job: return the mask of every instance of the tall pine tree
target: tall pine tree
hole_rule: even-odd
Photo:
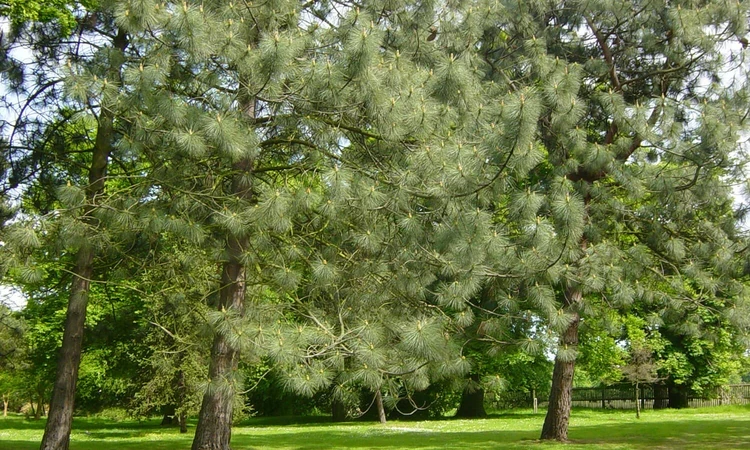
[[[746,309],[735,256],[743,247],[732,216],[714,217],[711,210],[724,210],[731,199],[728,181],[736,174],[738,137],[745,126],[746,86],[741,64],[747,21],[746,6],[733,2],[619,2],[581,2],[467,2],[438,26],[438,42],[468,59],[471,52],[481,59],[486,80],[509,93],[495,97],[505,117],[519,117],[516,127],[503,126],[499,134],[522,143],[516,147],[500,141],[511,165],[517,157],[534,167],[527,176],[506,170],[497,178],[515,185],[496,199],[503,222],[510,225],[522,276],[517,283],[502,283],[523,306],[538,312],[559,335],[552,390],[542,438],[566,440],[579,325],[583,317],[613,307],[627,308],[632,302],[657,303],[664,326],[684,326],[690,318],[667,313],[671,310],[691,311],[691,304],[713,303],[715,295],[730,299],[721,310]],[[700,290],[685,287],[690,268],[698,268],[707,285]],[[654,276],[665,284],[642,282]]]

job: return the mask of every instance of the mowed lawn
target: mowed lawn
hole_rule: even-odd
[[[471,420],[393,421],[384,426],[373,423],[356,422],[343,424],[327,423],[324,418],[278,419],[252,419],[234,428],[232,444],[233,450],[250,449],[431,449],[658,449],[694,450],[715,449],[750,449],[750,407],[735,406],[684,410],[646,411],[639,420],[629,411],[573,410],[569,436],[571,442],[564,444],[537,441],[544,415],[524,411],[497,415],[487,419]],[[194,423],[187,435],[180,435],[176,429],[160,427],[157,421],[114,421],[96,418],[75,418],[70,450],[106,450],[113,449],[136,450],[189,450]],[[0,450],[37,450],[43,430],[43,421],[30,421],[17,417],[0,418]]]

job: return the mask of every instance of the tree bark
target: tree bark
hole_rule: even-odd
[[[657,410],[660,409],[665,409],[669,406],[668,399],[668,388],[664,384],[660,383],[653,384],[654,394],[654,398],[653,409]]]
[[[637,419],[640,419],[640,410],[641,412],[639,393],[639,385],[637,382],[635,385],[635,393],[636,411],[636,415]]]
[[[572,389],[575,366],[575,359],[561,358],[559,354],[555,358],[551,390],[548,405],[548,410],[545,419],[541,436],[542,440],[551,440],[566,441],[567,437],[570,414],[572,403]],[[574,319],[560,337],[560,346],[577,348],[578,343],[578,329],[580,322],[580,316],[577,311],[572,311]],[[569,289],[566,293],[565,307],[570,311],[571,306],[581,301],[582,293],[576,289]]]
[[[346,408],[345,403],[339,400],[333,399],[331,403],[332,421],[335,422],[341,422],[346,421],[347,417]]]
[[[221,333],[216,333],[212,347],[209,371],[210,385],[203,398],[195,435],[191,450],[230,450],[231,429],[235,388],[233,379],[238,367],[239,357],[239,350],[230,345],[226,336]],[[217,308],[222,311],[233,311],[244,316],[244,301],[246,290],[246,269],[242,262],[242,254],[248,247],[248,236],[243,233],[238,235],[228,235],[226,243],[227,261],[222,264],[221,286]],[[254,198],[252,180],[254,161],[250,158],[244,158],[232,164],[233,175],[230,196],[249,202]],[[239,101],[241,110],[250,119],[254,118],[256,113],[256,98],[242,94]],[[246,81],[240,79],[240,85],[247,85]]]
[[[4,395],[2,399],[3,403],[3,417],[7,417],[7,414],[9,401],[8,397]]]
[[[386,424],[387,420],[382,398],[381,390],[379,388],[375,393],[375,397],[376,405],[378,413],[379,421],[382,424]]]
[[[88,247],[79,250],[73,279],[64,328],[63,340],[58,359],[56,380],[55,380],[48,418],[43,439],[41,445],[41,450],[67,450],[69,446],[69,440],[71,428],[78,372],[81,357],[83,334],[88,297],[93,268],[94,250]],[[37,407],[36,416],[40,412]]]
[[[233,379],[238,367],[239,351],[230,345],[226,336],[221,333],[216,333],[211,350],[211,361],[209,371],[210,385],[204,395],[193,442],[192,450],[228,450],[231,437],[231,426],[233,410],[233,401],[235,392]],[[229,261],[223,264],[222,279],[222,287],[220,291],[219,310],[232,310],[242,313],[245,293],[245,268],[239,261],[241,251],[245,246],[245,239],[229,238]]]
[[[671,409],[678,409],[687,408],[689,405],[689,400],[688,389],[684,386],[678,386],[672,383],[668,384],[668,407]]]
[[[77,252],[63,334],[63,341],[59,354],[56,377],[45,430],[40,450],[68,450],[78,372],[81,357],[86,311],[91,279],[93,274],[94,249],[85,243]],[[108,160],[113,147],[114,137],[114,118],[112,110],[103,107],[98,118],[97,133],[92,154],[92,162],[89,170],[88,183],[85,190],[87,200],[82,220],[93,228],[97,223],[92,214],[96,207],[98,198],[104,191]],[[119,55],[111,55],[108,77],[119,83],[123,58]],[[113,41],[113,50],[124,51],[128,44],[127,35],[119,29]]]
[[[186,421],[187,415],[185,409],[185,403],[187,394],[186,391],[187,390],[184,371],[180,370],[178,373],[178,394],[179,398],[178,403],[178,420],[181,434],[187,433],[187,426]],[[180,358],[180,364],[182,364],[182,358]]]
[[[478,385],[479,377],[477,374],[472,374],[468,385],[463,390],[461,402],[457,411],[454,417],[471,418],[486,417],[487,415],[484,405],[484,395],[485,393],[482,387]]]

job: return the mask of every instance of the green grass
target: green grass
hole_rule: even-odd
[[[233,449],[306,449],[315,450],[351,448],[360,449],[436,449],[440,448],[463,449],[618,449],[668,449],[689,450],[722,449],[750,449],[750,407],[718,407],[686,410],[646,411],[638,421],[630,411],[573,410],[569,435],[570,442],[566,444],[537,441],[544,415],[524,411],[497,415],[487,419],[475,420],[393,421],[386,425],[359,422],[343,424],[328,423],[324,418],[286,419],[252,419],[233,429]],[[172,450],[189,449],[192,435],[179,435],[177,429],[160,427],[157,421],[116,421],[94,418],[75,418],[70,450]],[[0,450],[34,450],[38,448],[44,425],[43,421],[30,421],[16,417],[0,418]]]

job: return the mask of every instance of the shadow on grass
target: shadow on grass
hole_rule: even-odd
[[[115,421],[110,419],[83,417],[74,417],[72,427],[74,432],[84,430],[90,431],[95,430],[109,430],[114,428],[121,429],[136,429],[141,430],[170,428],[160,426],[158,421],[154,420],[144,421]],[[46,423],[46,417],[38,420],[32,419],[26,419],[20,416],[10,416],[6,418],[0,417],[0,430],[44,430]]]
[[[377,423],[371,420],[351,420],[340,422],[333,422],[331,418],[327,416],[280,416],[278,417],[256,417],[245,420],[239,425],[242,427],[251,427],[259,428],[285,426],[328,425],[339,425],[351,427],[364,426],[369,426]],[[543,415],[528,413],[493,413],[484,418],[476,419],[472,418],[450,417],[444,417],[427,419],[413,420],[406,418],[390,419],[387,424],[403,424],[407,426],[416,422],[450,422],[460,420],[504,419],[510,420],[519,419],[543,419]]]
[[[25,419],[19,416],[7,416],[9,417],[0,418],[0,430],[37,430],[35,429],[43,430],[46,423],[46,419],[33,420],[35,419]]]
[[[190,450],[191,442],[190,440],[179,442],[163,440],[164,441],[149,441],[119,442],[115,443],[100,441],[78,441],[72,440],[70,446],[70,450]],[[17,440],[0,440],[0,450],[38,450],[40,444],[38,441],[34,442]]]
[[[320,424],[343,424],[350,425],[360,423],[355,421],[339,422],[333,422],[329,416],[275,416],[271,417],[253,417],[245,420],[239,425],[242,427],[266,427],[289,426],[303,425]],[[372,423],[370,422],[361,422],[364,423]]]
[[[478,431],[471,431],[452,425],[447,421],[432,421],[418,427],[412,422],[392,422],[384,428],[367,423],[334,424],[325,418],[281,418],[251,419],[233,433],[232,446],[234,450],[255,449],[287,449],[312,450],[353,448],[396,449],[410,448],[419,449],[533,449],[628,449],[637,450],[656,449],[705,450],[750,449],[750,418],[742,415],[749,409],[739,409],[725,417],[690,412],[673,416],[645,418],[641,421],[625,420],[594,424],[576,425],[576,413],[570,431],[570,443],[564,444],[537,442],[539,430],[536,424],[523,423],[513,419],[533,418],[541,420],[541,415],[525,414],[496,414],[492,421],[468,425]],[[71,450],[103,450],[113,448],[125,450],[188,450],[193,434],[179,435],[152,422],[139,424],[135,422],[116,423],[99,420],[83,419],[74,432]],[[10,436],[13,440],[0,439],[0,450],[29,450],[38,448],[38,443]],[[43,422],[33,422],[31,429],[41,429]],[[89,435],[81,436],[85,426],[89,426]],[[579,419],[586,419],[590,414],[579,414]],[[158,430],[165,430],[163,435],[153,433]],[[430,423],[438,424],[431,430]],[[4,424],[0,420],[0,432]]]
[[[463,431],[456,432],[433,430],[402,431],[396,428],[369,429],[361,434],[324,428],[294,433],[283,432],[263,435],[243,434],[234,436],[233,449],[262,448],[306,449],[313,450],[332,448],[426,449],[449,448],[463,449],[492,448],[514,449],[533,448],[559,448],[573,449],[588,448],[592,449],[609,448],[642,450],[649,449],[714,450],[750,449],[750,420],[693,420],[646,422],[635,422],[572,427],[570,434],[571,441],[565,445],[538,441],[539,430],[517,430],[499,431],[485,430],[473,432]],[[407,422],[403,428],[408,429]]]
[[[705,418],[687,419],[683,416],[676,416],[674,420],[667,420],[647,422],[637,422],[603,424],[584,426],[572,426],[569,435],[571,443],[586,444],[594,448],[598,445],[605,444],[627,444],[635,449],[742,449],[750,449],[750,419],[745,420],[729,419],[709,419]]]
[[[363,433],[354,433],[338,430],[320,430],[297,433],[278,433],[263,435],[235,435],[232,440],[232,448],[236,450],[249,449],[291,449],[308,450],[369,448],[376,449],[426,449],[449,448],[463,449],[496,448],[510,449],[523,448],[532,442],[536,432],[520,431],[498,431],[458,432],[424,431],[410,432],[384,428],[380,430],[369,430]]]

